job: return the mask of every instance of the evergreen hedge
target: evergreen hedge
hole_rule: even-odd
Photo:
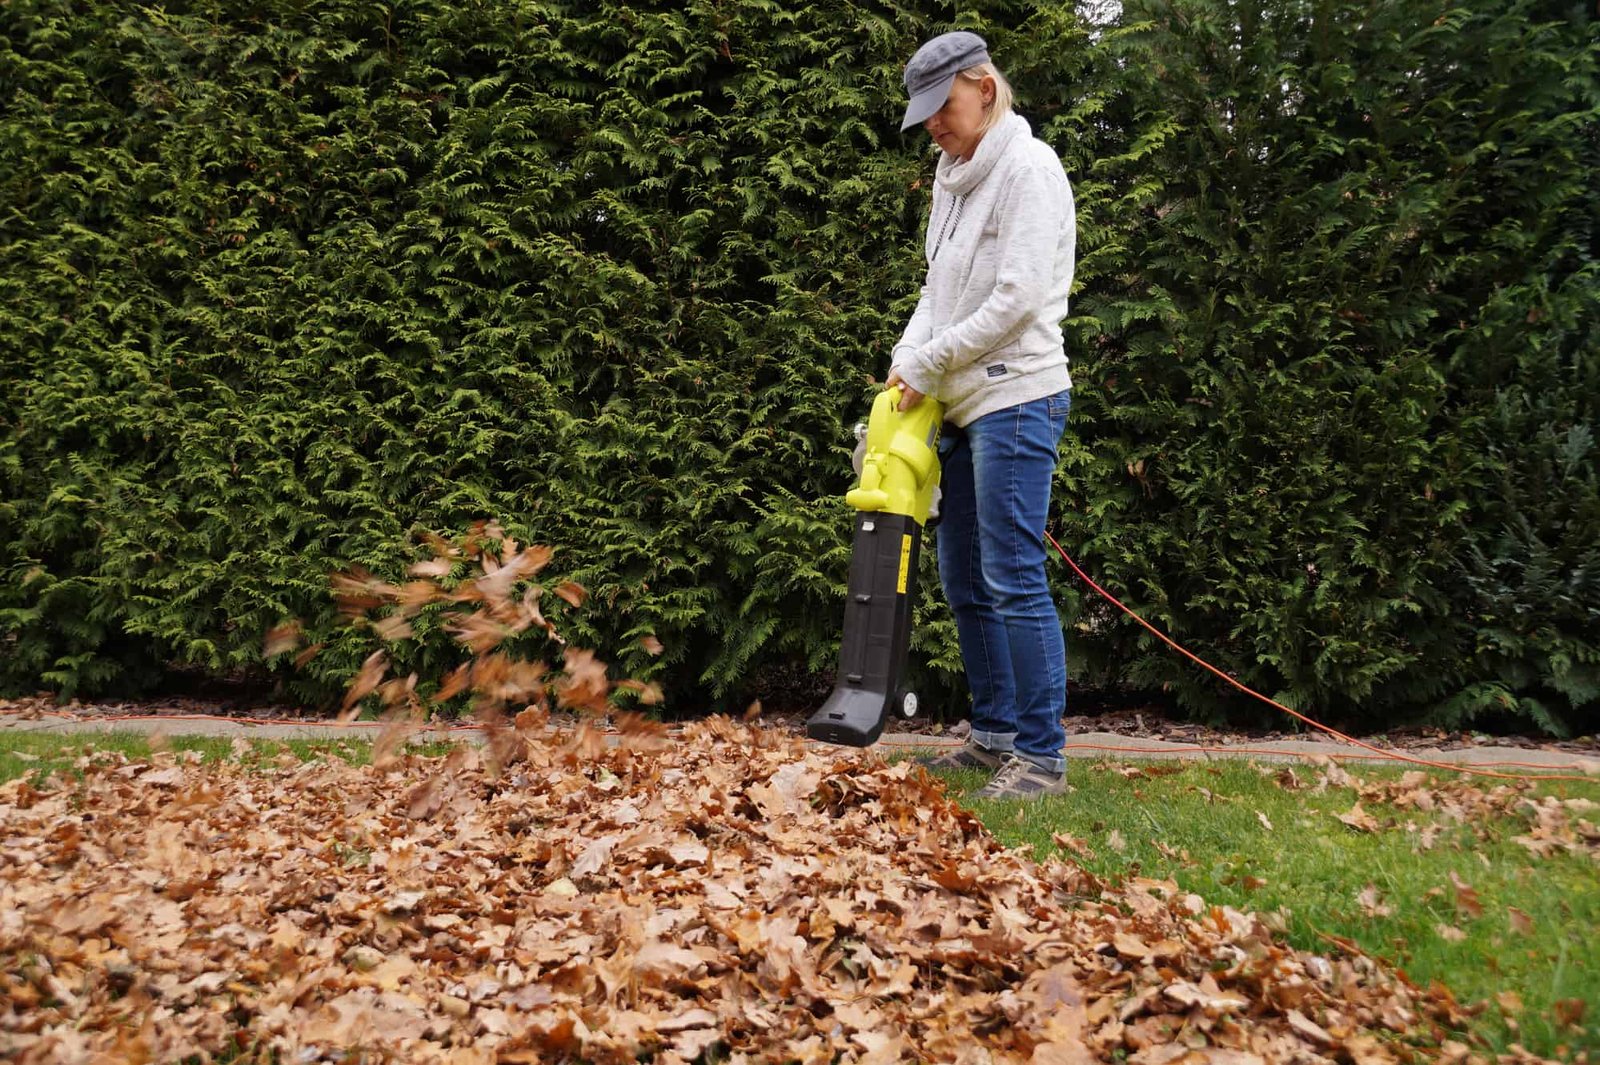
[[[1113,143],[1101,166],[1116,176],[1111,236],[1077,306],[1097,322],[1081,334],[1089,381],[1075,410],[1083,457],[1069,465],[1069,491],[1089,512],[1072,524],[1094,568],[1169,632],[1203,635],[1207,658],[1292,706],[1370,725],[1419,719],[1451,727],[1485,716],[1521,717],[1553,732],[1594,726],[1600,687],[1600,511],[1594,442],[1600,351],[1600,252],[1597,242],[1597,22],[1573,5],[1405,0],[1387,4],[1296,2],[1238,5],[1139,0],[1127,5]],[[1172,686],[1191,707],[1223,711],[1234,699],[1142,633],[1088,646],[1107,653],[1102,669],[1138,684]]]
[[[357,670],[372,637],[338,627],[326,575],[353,563],[398,576],[414,534],[497,517],[514,538],[556,546],[555,566],[594,594],[561,628],[687,705],[739,706],[781,670],[827,671],[835,656],[847,558],[849,426],[862,416],[915,294],[931,160],[924,136],[897,133],[903,59],[951,14],[941,6],[867,2],[515,3],[69,3],[11,0],[0,18],[0,688],[83,694],[150,688],[172,667],[280,677],[300,699],[326,699]],[[1066,5],[999,1],[963,7],[957,24],[982,31],[1017,84],[1023,112],[1063,155],[1079,196],[1081,264],[1069,339],[1077,389],[1059,481],[1058,538],[1176,637],[1256,686],[1343,721],[1427,719],[1454,724],[1505,711],[1555,730],[1589,727],[1600,692],[1600,499],[1593,440],[1597,368],[1596,25],[1580,8],[1545,4],[1272,0],[1242,26],[1222,0],[1137,1],[1112,26],[1085,23]],[[1084,594],[1056,569],[1077,674],[1100,683],[1166,687],[1204,713],[1241,707]],[[925,693],[959,701],[953,626],[934,595],[916,631]],[[302,671],[262,662],[262,634],[288,616],[328,646]],[[437,672],[453,652],[425,623],[396,659]]]

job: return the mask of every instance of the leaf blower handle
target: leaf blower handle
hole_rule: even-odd
[[[927,521],[938,485],[937,443],[942,420],[942,405],[928,398],[904,412],[898,409],[903,390],[895,386],[879,393],[874,402],[862,448],[858,444],[860,485],[846,494],[847,504],[860,511],[882,511],[909,516],[919,525]]]

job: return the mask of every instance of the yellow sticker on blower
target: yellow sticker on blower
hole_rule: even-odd
[[[911,534],[905,534],[902,539],[897,586],[897,594],[906,594],[907,588],[912,542]]]

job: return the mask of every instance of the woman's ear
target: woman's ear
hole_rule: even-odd
[[[985,75],[979,84],[983,108],[988,108],[994,104],[997,91],[996,81],[992,75]]]

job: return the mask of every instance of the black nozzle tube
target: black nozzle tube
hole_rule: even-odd
[[[857,513],[836,687],[826,702],[807,722],[807,736],[814,740],[856,747],[869,746],[879,738],[901,692],[908,654],[922,526],[910,516],[874,511]]]

